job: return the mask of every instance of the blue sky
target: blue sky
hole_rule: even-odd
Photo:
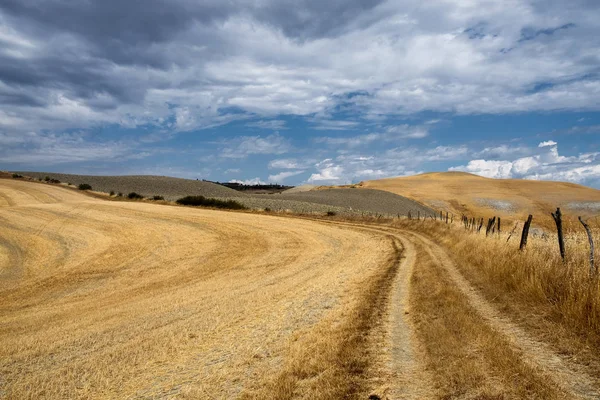
[[[564,180],[600,187],[600,2],[589,0],[533,0],[333,1],[302,0],[174,1],[125,2],[113,0],[85,2],[4,0],[0,6],[0,169],[33,170],[93,174],[154,174],[225,181],[328,184],[337,184],[430,171],[461,170],[491,177]]]

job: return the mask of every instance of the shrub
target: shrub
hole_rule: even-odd
[[[12,178],[16,179],[23,178],[23,176],[15,173],[13,173],[12,176]]]
[[[210,207],[226,209],[247,209],[247,207],[237,201],[233,200],[222,200],[211,198],[207,198],[203,196],[187,196],[177,200],[176,202],[181,205],[198,206]]]
[[[122,192],[118,192],[117,195],[117,197],[123,197],[123,193]]]
[[[48,176],[47,176],[43,179],[46,181],[50,181],[51,178]]]
[[[79,184],[78,189],[81,190],[91,190],[92,188],[92,186],[86,183],[81,183],[83,184]]]
[[[263,210],[266,212],[270,212],[273,210],[271,208],[267,207]]]
[[[111,196],[111,197],[115,195],[115,192],[114,191],[110,191],[109,196]]]
[[[337,213],[334,211],[327,211],[327,214],[325,215],[330,216],[335,216]]]
[[[143,199],[143,196],[135,192],[130,192],[127,197],[130,199]]]
[[[152,198],[152,200],[156,200],[156,201],[160,200],[164,200],[164,197],[159,195],[154,195]]]
[[[52,178],[48,180],[49,183],[60,184],[61,182],[61,181],[57,179]]]

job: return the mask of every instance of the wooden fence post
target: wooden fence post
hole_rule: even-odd
[[[418,211],[417,220],[420,220],[420,211]]]
[[[498,217],[497,222],[497,227],[498,235],[500,235],[501,229],[501,219],[502,218]]]
[[[449,220],[449,214],[447,210],[446,215],[446,224],[448,224]]]
[[[592,278],[595,274],[594,257],[594,246],[592,234],[588,224],[583,220],[581,216],[578,217],[578,218],[580,222],[583,226],[586,231],[588,238],[588,239],[590,246],[590,254],[589,258],[590,262],[590,275]]]
[[[529,215],[527,220],[523,228],[521,240],[519,248],[519,250],[523,250],[526,247],[529,230],[533,216]]]
[[[479,227],[478,225],[477,232],[479,233],[481,230],[483,225],[483,221],[484,221],[483,217],[482,217],[479,222]]]
[[[555,222],[557,227],[557,231],[559,246],[560,254],[564,262],[565,257],[565,253],[564,240],[562,226],[562,214],[559,207],[556,212],[557,213],[551,213],[552,216]]]
[[[518,226],[518,222],[516,222],[514,227],[510,233],[508,237],[506,242],[508,243],[508,242],[516,230],[517,226]]]

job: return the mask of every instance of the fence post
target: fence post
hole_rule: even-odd
[[[519,250],[523,250],[526,247],[529,230],[533,216],[529,215],[527,220],[523,228],[521,240]]]
[[[590,254],[589,258],[590,262],[590,275],[592,278],[595,274],[594,257],[594,246],[592,234],[588,224],[583,220],[581,216],[578,217],[578,218],[580,222],[583,226],[586,231],[588,238],[588,239],[590,246]]]
[[[502,218],[498,217],[497,222],[497,227],[498,235],[500,235],[501,229],[501,219]]]
[[[514,227],[510,233],[508,237],[506,242],[508,243],[508,242],[516,230],[517,226],[518,226],[518,222],[516,222]]]
[[[565,253],[564,240],[562,226],[562,214],[559,207],[556,212],[557,213],[551,213],[552,216],[556,224],[557,228],[559,247],[561,257],[564,261],[565,257]]]
[[[420,211],[418,211],[417,220],[420,220]]]

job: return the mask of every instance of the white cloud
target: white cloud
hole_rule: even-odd
[[[268,184],[260,179],[261,178],[255,177],[257,178],[247,179],[245,180],[233,179],[228,182],[232,183],[235,183],[247,185],[264,185]]]
[[[557,144],[557,142],[550,140],[548,141],[544,141],[540,143],[539,143],[538,147],[545,147],[556,146]]]
[[[304,170],[300,170],[298,171],[287,171],[281,172],[277,174],[271,175],[269,175],[268,180],[269,182],[276,183],[280,183],[284,181],[287,178],[298,175],[304,172]]]
[[[509,160],[492,160],[478,159],[469,161],[468,164],[449,168],[452,171],[463,171],[494,178],[516,178],[540,180],[550,180],[567,181],[587,184],[600,181],[600,152],[592,153],[581,153],[576,156],[561,156],[558,152],[558,145],[554,140],[540,143],[541,154]]]

